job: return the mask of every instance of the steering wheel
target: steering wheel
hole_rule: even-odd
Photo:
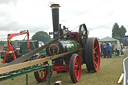
[[[79,35],[78,39],[81,46],[84,47],[85,44],[88,37],[88,32],[87,28],[85,24],[81,24],[79,28]]]

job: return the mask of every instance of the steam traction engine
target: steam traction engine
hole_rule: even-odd
[[[59,4],[52,4],[51,6],[52,10],[53,24],[53,32],[50,34],[53,34],[53,38],[55,39],[60,36],[66,33],[67,33],[64,37],[53,43],[46,48],[46,52],[48,56],[52,56],[60,54],[67,52],[73,52],[66,55],[60,57],[56,59],[52,60],[53,67],[52,70],[54,71],[61,72],[65,71],[69,71],[72,82],[75,83],[79,81],[81,76],[81,66],[82,64],[86,64],[87,70],[90,72],[97,72],[99,70],[100,64],[100,53],[99,44],[97,38],[88,38],[88,31],[85,24],[81,24],[79,27],[79,32],[69,32],[68,27],[67,29],[64,25],[62,29],[60,24],[59,26]],[[48,75],[48,72],[47,67],[46,69],[35,72],[34,72],[36,80],[39,82],[45,81]],[[40,56],[40,58],[43,58],[45,56]],[[49,62],[45,62],[44,65],[48,63]]]

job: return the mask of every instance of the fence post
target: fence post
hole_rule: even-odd
[[[28,74],[26,74],[26,85],[28,85]]]
[[[127,85],[128,75],[128,57],[126,57],[123,61],[123,63],[124,75],[123,85]]]

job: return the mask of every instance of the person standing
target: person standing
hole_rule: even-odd
[[[108,42],[106,48],[106,53],[108,58],[111,58],[111,47]]]
[[[114,53],[115,44],[114,46],[113,42],[111,48],[112,46],[112,51],[111,49],[113,55]]]
[[[103,55],[103,41],[100,45],[101,53],[101,58]]]
[[[106,57],[106,47],[105,43],[102,44],[103,48],[103,53],[105,59]]]
[[[121,43],[121,55],[125,54],[123,52],[123,43]]]

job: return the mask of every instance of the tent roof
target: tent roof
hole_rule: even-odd
[[[99,42],[108,42],[117,41],[117,39],[112,38],[107,36],[107,37],[100,39],[99,38]]]

